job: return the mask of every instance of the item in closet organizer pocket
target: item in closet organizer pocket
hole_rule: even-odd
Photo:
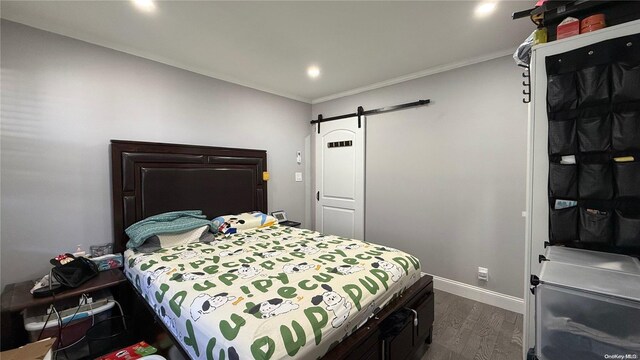
[[[576,160],[575,155],[565,155],[567,156],[562,156],[561,159],[560,164],[576,164]]]
[[[613,158],[614,161],[619,163],[622,162],[632,162],[634,161],[634,157],[632,156],[624,156],[620,157],[617,157]]]
[[[580,21],[580,33],[586,33],[598,30],[606,27],[605,16],[604,14],[594,14],[594,15],[587,17]]]
[[[557,209],[563,209],[572,207],[577,206],[577,201],[571,200],[556,199],[554,208]]]
[[[557,38],[558,40],[570,37],[576,35],[580,34],[580,21],[576,18],[570,17],[566,17],[557,27]]]
[[[601,243],[605,244],[611,242],[613,238],[612,216],[610,212],[594,209],[588,209],[580,208],[580,219],[579,234],[580,242],[587,243]]]

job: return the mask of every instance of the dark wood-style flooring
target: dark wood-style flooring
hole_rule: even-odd
[[[460,359],[481,360],[522,360],[522,337],[523,315],[441,291],[435,290],[435,318],[433,332],[433,342],[421,360],[456,360]]]

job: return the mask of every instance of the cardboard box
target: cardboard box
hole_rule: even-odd
[[[56,339],[57,338],[48,338],[32,343],[31,343],[16,349],[0,352],[0,358],[3,360],[38,360],[51,359],[52,355],[52,347]]]
[[[557,27],[557,40],[570,37],[576,35],[580,34],[580,21],[575,18],[568,17],[561,22]]]
[[[156,353],[157,349],[143,341],[130,346],[123,349],[118,350],[103,356],[96,360],[132,360],[141,358],[145,356],[151,355]]]

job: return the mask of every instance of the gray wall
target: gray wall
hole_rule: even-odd
[[[366,183],[366,215],[365,236],[368,241],[389,245],[409,252],[421,258],[424,272],[521,298],[523,289],[524,229],[526,150],[527,108],[521,101],[521,72],[509,56],[450,71],[312,106],[313,117],[320,113],[325,117],[354,112],[359,105],[369,109],[429,98],[433,101],[429,106],[374,116],[367,118]],[[491,279],[486,284],[477,280],[477,266],[488,267]]]
[[[304,150],[305,138],[310,132],[310,105],[210,78],[119,52],[3,20],[1,50],[1,185],[1,284],[39,277],[50,268],[48,259],[61,252],[75,251],[76,244],[88,245],[112,241],[112,218],[111,213],[109,139],[122,139],[251,148],[267,150],[271,179],[269,183],[269,209],[285,209],[291,218],[304,220],[305,208],[304,183],[294,183],[294,171],[305,171],[305,164],[296,164],[296,150]]]

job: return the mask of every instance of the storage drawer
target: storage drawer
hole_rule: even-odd
[[[382,341],[380,338],[380,332],[376,330],[370,333],[367,338],[363,339],[360,343],[351,347],[353,350],[343,356],[343,352],[338,352],[342,355],[338,358],[352,360],[380,360],[382,352],[381,347]],[[367,331],[372,325],[372,318],[363,326]],[[363,331],[366,330],[362,328],[357,331]]]
[[[361,360],[380,360],[381,358],[382,351],[381,346],[381,342],[377,341],[375,341],[375,342],[368,346],[367,352],[358,359]]]
[[[626,359],[637,359],[640,355],[640,263],[634,258],[626,256],[552,246],[548,248],[542,266],[538,284],[535,289],[536,337],[536,354],[539,360],[572,359],[605,359],[619,353]]]
[[[422,302],[418,303],[415,309],[418,315],[417,337],[418,339],[416,343],[423,342],[428,336],[432,325],[434,320],[434,294],[430,293]]]
[[[370,360],[377,360],[381,359],[381,342],[379,338],[379,332],[377,331],[364,341],[357,351],[355,351],[348,357],[349,359]],[[367,324],[363,325],[367,327]]]
[[[404,359],[413,353],[414,349],[413,346],[414,342],[413,341],[414,330],[412,318],[410,322],[409,320],[397,336],[385,339],[385,345],[387,354],[386,359]]]
[[[603,358],[608,354],[631,354],[640,357],[640,326],[640,303],[546,284],[542,284],[536,288],[536,325],[537,329],[536,344],[537,357],[541,360]]]

